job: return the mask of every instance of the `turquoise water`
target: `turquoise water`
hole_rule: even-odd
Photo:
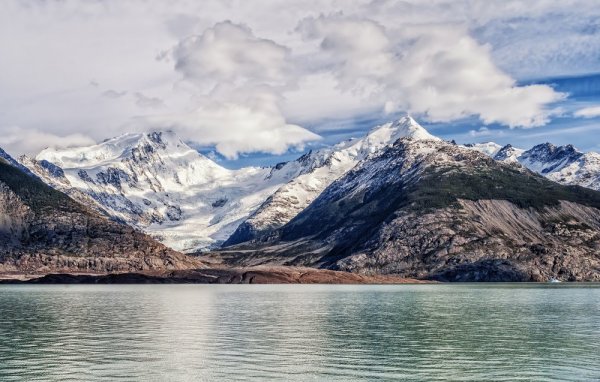
[[[371,381],[388,380],[423,381],[600,381],[600,286],[472,284],[465,285],[334,286],[320,285],[170,285],[0,286],[0,381],[215,381],[224,380]]]

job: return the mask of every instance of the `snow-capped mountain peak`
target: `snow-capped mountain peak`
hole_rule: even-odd
[[[378,151],[382,148],[395,142],[399,139],[405,138],[415,140],[440,140],[440,138],[436,137],[431,134],[411,117],[407,115],[397,120],[380,125],[373,128],[364,136],[360,138],[355,138],[342,142],[330,148],[317,151],[320,155],[337,157],[347,154],[354,160],[363,160],[369,155]]]
[[[513,147],[511,144],[507,144],[497,151],[493,157],[495,160],[513,163],[518,162],[518,158],[523,154],[524,150]]]
[[[482,142],[484,143],[467,144],[463,146],[483,153],[491,157],[494,157],[503,147],[500,145],[494,142]]]
[[[228,237],[242,220],[258,207],[267,197],[295,174],[278,174],[271,179],[266,179],[270,169],[251,167],[238,170],[226,169],[194,150],[170,131],[121,135],[92,146],[62,149],[46,149],[37,156],[35,161],[27,161],[30,168],[54,187],[63,190],[77,189],[79,193],[69,193],[75,198],[85,194],[111,215],[137,227],[154,236],[175,249],[187,251],[217,245]],[[48,171],[50,164],[56,166],[55,171]]]
[[[162,161],[168,160],[185,162],[190,161],[203,161],[205,166],[210,167],[217,171],[225,170],[184,143],[173,131],[157,132],[147,133],[130,133],[106,140],[98,144],[90,146],[61,149],[55,149],[49,148],[42,151],[36,156],[36,161],[45,160],[63,168],[88,167],[102,166],[117,161],[129,160],[139,162],[155,160]]]
[[[282,168],[297,166],[299,161],[302,164],[297,176],[281,187],[272,195],[243,223],[236,230],[226,243],[226,245],[234,244],[256,238],[262,234],[282,226],[289,221],[312,202],[326,188],[333,182],[345,174],[362,161],[380,152],[387,147],[400,139],[441,141],[442,140],[432,135],[409,116],[404,116],[398,120],[380,125],[370,130],[366,136],[352,139],[342,142],[332,147],[308,153],[303,156],[296,161],[285,164]]]
[[[550,143],[545,143],[536,146],[522,154],[519,161],[524,165],[532,170],[543,174],[559,170],[573,162],[581,158],[584,154],[580,152],[571,145],[560,146],[558,147]]]
[[[407,115],[395,121],[391,125],[391,129],[394,133],[393,132],[392,138],[395,140],[402,138],[410,138],[416,140],[440,140],[440,138],[436,137],[430,133],[410,116]]]
[[[4,161],[13,166],[18,168],[28,175],[33,176],[35,176],[28,168],[17,161],[14,158],[1,148],[0,149],[0,159]]]
[[[441,139],[432,135],[411,117],[407,115],[397,120],[380,125],[370,130],[370,131],[364,138],[360,139],[364,147],[368,146],[376,149],[377,151],[383,145],[393,143],[399,139],[406,138],[416,140],[439,140]]]
[[[495,151],[495,147],[501,147],[494,143],[465,144],[466,147],[482,152],[499,161],[517,163],[558,183],[570,185],[578,185],[600,191],[600,154],[593,152],[582,153],[572,145],[556,146],[550,143],[539,144],[528,150],[517,148],[509,144]]]

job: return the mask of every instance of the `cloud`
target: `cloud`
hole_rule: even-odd
[[[102,93],[103,96],[109,98],[115,99],[120,98],[126,95],[128,93],[125,91],[121,91],[121,92],[113,90],[107,90]]]
[[[555,112],[549,105],[563,99],[565,95],[555,92],[551,87],[544,85],[517,86],[514,80],[495,66],[491,58],[489,46],[482,45],[472,38],[463,27],[454,25],[400,25],[395,30],[390,30],[370,20],[346,18],[340,15],[304,19],[299,25],[298,29],[306,39],[319,41],[319,50],[326,54],[327,58],[321,70],[333,70],[342,90],[349,90],[365,93],[379,100],[387,113],[396,110],[405,110],[423,117],[432,122],[442,122],[455,120],[476,115],[486,124],[498,123],[513,127],[534,127],[546,124]]]
[[[578,110],[574,112],[574,117],[589,118],[600,117],[600,106],[593,106],[589,107],[586,107]]]
[[[185,38],[171,51],[175,69],[182,74],[184,80],[195,86],[193,99],[199,105],[190,112],[149,119],[150,123],[159,126],[166,124],[178,131],[184,131],[188,138],[200,144],[214,144],[218,152],[228,158],[236,158],[240,153],[263,152],[282,155],[291,147],[298,147],[309,141],[316,140],[319,136],[300,126],[287,123],[280,106],[282,90],[294,88],[296,78],[288,49],[270,40],[256,37],[249,27],[225,21],[205,30],[202,34]]]
[[[468,0],[401,1],[389,0],[375,0],[362,5],[362,14],[389,27],[396,25],[419,25],[452,24],[464,26],[476,40],[485,45],[490,44],[492,59],[498,67],[518,79],[537,79],[555,76],[570,76],[593,73],[600,71],[600,61],[597,53],[600,49],[599,29],[600,9],[595,2],[586,0],[553,1],[545,0],[512,1],[498,0],[474,1]]]
[[[469,131],[469,135],[472,137],[483,137],[492,135],[492,132],[486,127],[480,127],[479,129],[475,130],[471,130]]]
[[[150,118],[147,122],[155,126],[167,126],[188,136],[194,137],[194,142],[203,145],[215,145],[217,152],[229,159],[236,159],[240,153],[263,152],[273,154],[283,154],[291,147],[302,149],[306,142],[320,139],[319,136],[297,125],[287,124],[278,109],[272,109],[273,104],[266,100],[266,104],[246,105],[234,103],[215,102],[204,106],[187,114],[180,114]]]
[[[83,134],[70,134],[61,136],[35,129],[29,129],[16,126],[11,126],[2,128],[3,133],[0,137],[0,146],[12,155],[18,155],[23,154],[34,155],[43,149],[50,147],[64,148],[76,146],[89,145],[94,144],[96,141]]]
[[[328,70],[333,69],[340,86],[344,90],[367,91],[377,91],[380,86],[379,81],[391,75],[394,69],[394,57],[390,41],[384,27],[370,20],[362,19],[345,18],[341,16],[328,17],[322,16],[318,18],[306,18],[299,23],[297,30],[308,40],[320,39],[320,48],[326,55],[324,63]]]
[[[254,85],[285,86],[289,80],[288,69],[291,65],[288,49],[270,40],[255,37],[251,29],[245,25],[225,21],[217,23],[212,27],[205,30],[201,35],[188,37],[179,43],[173,50],[173,57],[175,61],[175,69],[183,74],[184,78],[201,85],[208,83],[214,87],[223,82],[237,86]]]
[[[135,100],[136,105],[142,108],[146,108],[153,109],[164,107],[165,105],[164,101],[158,97],[151,97],[147,96],[140,92],[134,93],[136,101]]]
[[[334,121],[345,120],[390,118],[404,108],[431,121],[448,121],[476,114],[485,124],[496,122],[511,126],[538,126],[552,118],[558,94],[547,86],[520,86],[514,81],[600,71],[600,7],[590,0],[549,1],[459,0],[404,1],[386,0],[264,0],[259,8],[254,2],[208,0],[204,2],[140,0],[118,2],[65,0],[59,2],[6,0],[0,2],[0,137],[8,131],[6,126],[16,126],[61,137],[80,134],[98,141],[131,129],[139,131],[177,125],[183,139],[214,142],[231,155],[253,151],[280,152],[282,142],[292,148],[316,138],[310,130],[295,130],[290,139],[279,137],[292,126],[307,128],[331,136],[349,127]],[[238,118],[216,118],[227,110],[234,110],[253,126],[260,121],[271,130],[231,126]],[[271,131],[277,142],[268,148],[244,130],[262,134]],[[128,94],[118,98],[119,91],[102,96],[106,89],[127,89]],[[240,130],[237,142],[228,132]],[[25,149],[26,144],[13,145]]]

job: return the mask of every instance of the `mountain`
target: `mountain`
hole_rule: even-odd
[[[544,281],[554,278],[562,280],[600,280],[600,193],[583,187],[561,185],[514,164],[500,162],[474,150],[436,139],[416,139],[408,136],[368,157],[331,184],[308,206],[286,224],[270,233],[266,239],[245,242],[208,256],[226,263],[249,265],[268,264],[301,265],[367,274],[394,274],[399,276],[452,281]]]
[[[523,154],[524,150],[516,148],[509,144],[508,144],[497,151],[493,157],[495,160],[510,163],[517,163],[519,157]]]
[[[517,162],[531,170],[561,184],[582,186],[596,190],[600,190],[600,154],[593,152],[584,153],[579,151],[571,145],[557,146],[550,143],[539,144],[528,150],[517,149],[510,145],[502,147],[494,143],[485,143],[466,145],[467,147],[485,153],[496,160],[513,163]],[[497,151],[489,150],[490,147],[498,147]]]
[[[282,226],[288,222],[317,198],[330,184],[362,161],[403,137],[410,137],[416,140],[440,140],[430,134],[408,115],[396,121],[384,124],[373,129],[363,138],[349,140],[328,148],[306,154],[296,161],[302,164],[299,174],[268,197],[265,202],[242,223],[223,245],[228,246],[259,238]],[[292,162],[283,165],[284,170],[287,166],[296,164]]]
[[[528,151],[492,143],[461,146],[434,137],[408,116],[372,129],[364,138],[348,140],[330,148],[310,152],[293,161],[266,168],[226,169],[189,147],[172,132],[126,134],[89,147],[43,150],[35,159],[23,157],[19,160],[39,179],[86,205],[86,212],[131,224],[174,248],[190,251],[213,249],[204,259],[240,266],[273,265],[307,266],[366,274],[391,274],[402,277],[458,281],[593,280],[600,279],[600,193],[587,188],[562,185],[551,180],[594,188],[597,183],[597,154],[579,152],[571,146],[539,145]]]
[[[226,169],[189,147],[172,132],[159,132],[122,135],[92,146],[64,149],[45,149],[34,158],[21,157],[20,162],[46,183],[98,211],[140,229],[174,249],[189,252],[219,247],[225,242],[229,245],[252,239],[283,225],[314,200],[326,187],[361,161],[401,137],[410,136],[420,139],[436,139],[409,117],[377,127],[361,139],[348,140],[333,147],[307,153],[296,160],[266,168],[250,167],[237,170]]]
[[[28,168],[17,161],[5,151],[1,148],[0,149],[0,158],[3,162],[4,163],[12,165],[12,166],[17,168],[26,174],[31,176],[35,176]]]
[[[483,153],[493,158],[496,154],[497,155],[500,151],[504,147],[494,142],[482,142],[484,143],[469,144],[465,144],[464,146],[478,151]]]
[[[78,272],[128,272],[144,270],[197,268],[202,266],[197,260],[172,250],[128,226],[115,222],[75,201],[65,194],[50,187],[37,178],[23,171],[20,167],[13,165],[16,161],[4,157],[0,159],[0,271],[7,273],[12,271],[42,273],[61,271]]]
[[[24,157],[20,161],[47,183],[76,199],[144,231],[165,244],[177,250],[188,251],[217,246],[227,239],[242,221],[282,185],[302,171],[301,162],[293,162],[272,168],[249,167],[238,170],[225,169],[182,142],[173,132],[155,132],[147,134],[126,134],[92,146],[64,149],[47,149],[38,154],[35,159]]]

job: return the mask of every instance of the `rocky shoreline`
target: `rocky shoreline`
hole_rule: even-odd
[[[428,281],[399,277],[391,275],[377,275],[369,276],[346,272],[300,267],[270,266],[258,266],[254,267],[233,268],[219,267],[201,269],[137,272],[133,273],[107,273],[103,274],[62,273],[34,274],[20,274],[14,273],[0,274],[0,284],[387,284],[432,283]]]

